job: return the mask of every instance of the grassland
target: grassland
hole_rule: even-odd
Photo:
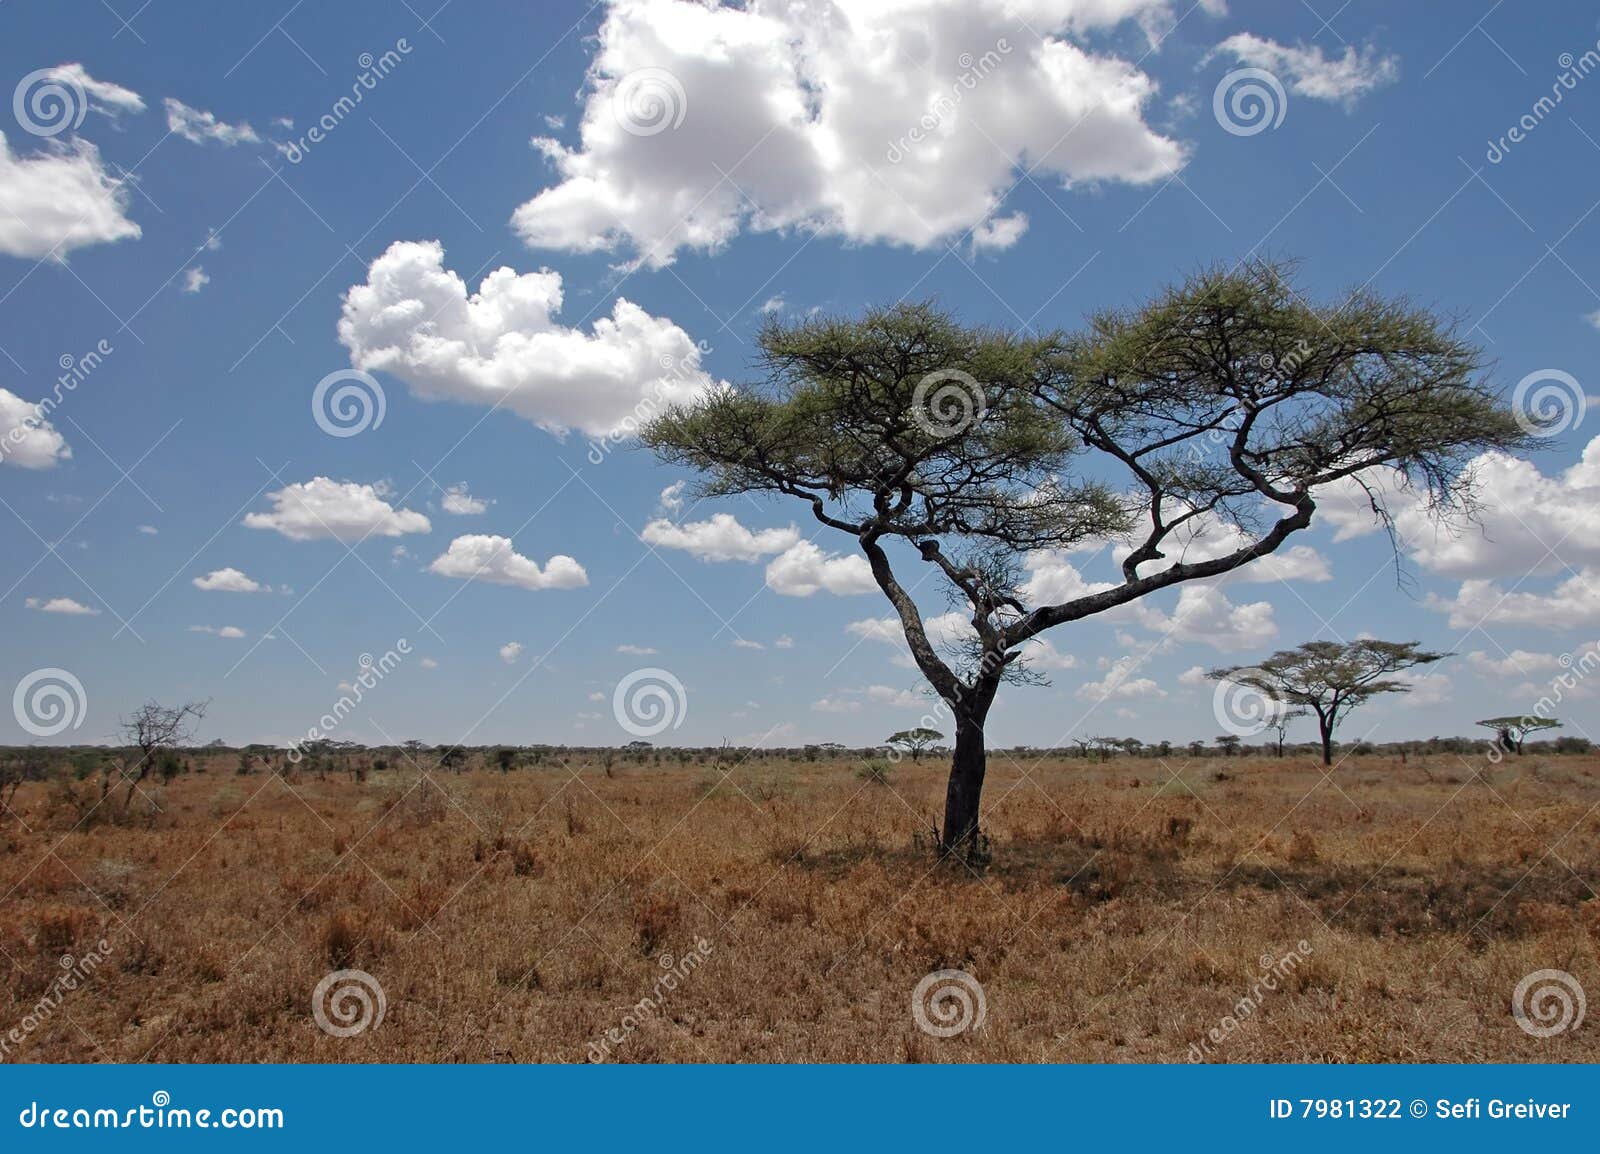
[[[1560,969],[1600,993],[1600,756],[1349,758],[1329,776],[1310,758],[992,758],[986,797],[993,861],[978,873],[936,862],[926,842],[943,796],[939,759],[897,765],[887,785],[863,778],[853,758],[641,763],[576,754],[511,771],[389,768],[367,774],[236,772],[237,754],[192,757],[194,771],[99,804],[94,782],[24,784],[0,833],[0,1032],[16,1028],[6,1061],[584,1061],[610,1030],[609,1061],[1184,1061],[1220,1022],[1238,1020],[1200,1054],[1211,1061],[1592,1061],[1600,1059],[1600,1021],[1542,1039],[1523,1032],[1511,1014],[1512,989],[1531,970]],[[917,1028],[910,993],[924,974],[946,968],[971,972],[987,1000],[983,1026],[944,1040]],[[382,1022],[352,1037],[329,1036],[312,1019],[311,992],[331,969],[367,971],[387,999]],[[1246,1015],[1237,1010],[1268,967],[1294,950],[1300,960]],[[60,991],[63,958],[96,955],[106,956],[76,989]],[[663,992],[661,978],[698,946],[700,964]]]

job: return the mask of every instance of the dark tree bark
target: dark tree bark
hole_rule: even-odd
[[[982,721],[969,718],[958,718],[950,777],[948,781],[943,832],[943,848],[946,854],[968,856],[976,845],[979,829],[979,806],[986,770],[986,749]]]

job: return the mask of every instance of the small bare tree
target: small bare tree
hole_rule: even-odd
[[[189,741],[209,705],[209,700],[166,707],[151,700],[120,721],[121,733],[125,744],[138,753],[137,760],[132,766],[124,765],[121,774],[128,784],[123,809],[128,807],[137,788],[156,764],[160,755],[173,750]]]

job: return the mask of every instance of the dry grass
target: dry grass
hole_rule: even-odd
[[[22,1021],[60,972],[60,957],[110,941],[107,963],[13,1048],[8,1061],[575,1061],[661,985],[663,953],[682,959],[703,938],[710,955],[610,1050],[619,1061],[1177,1061],[1249,991],[1268,962],[1308,941],[1311,954],[1214,1052],[1221,1061],[1600,1060],[1600,1021],[1546,1040],[1526,1036],[1510,1015],[1511,990],[1528,971],[1561,968],[1600,994],[1600,757],[1513,758],[1478,780],[1460,758],[1352,758],[1329,781],[1307,760],[1038,760],[1023,766],[996,754],[986,796],[995,860],[981,877],[937,864],[923,846],[943,792],[943,766],[901,764],[885,786],[850,762],[751,762],[724,776],[704,766],[577,765],[455,775],[376,772],[365,782],[234,775],[223,758],[159,791],[159,813],[136,801],[132,820],[79,824],[83,809],[57,787],[24,786],[16,819],[0,828],[0,959],[9,1003],[0,1008],[0,1032]],[[941,1041],[915,1028],[909,998],[920,977],[941,967],[968,970],[982,982],[989,1010],[983,1028]],[[311,1018],[311,991],[330,969],[368,970],[388,997],[382,1025],[344,1040],[322,1033]]]

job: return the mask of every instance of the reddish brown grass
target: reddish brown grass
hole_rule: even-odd
[[[9,1061],[584,1061],[592,1041],[636,1018],[610,1053],[619,1061],[1177,1061],[1247,993],[1262,967],[1306,940],[1312,953],[1214,1053],[1221,1061],[1600,1060],[1600,1020],[1546,1040],[1527,1036],[1510,1016],[1511,990],[1530,970],[1564,969],[1600,995],[1600,757],[1513,757],[1481,780],[1461,758],[1352,758],[1327,779],[1310,761],[1015,761],[994,755],[986,796],[994,862],[979,876],[935,862],[925,844],[944,789],[940,764],[900,765],[888,786],[862,780],[855,762],[756,761],[713,776],[700,766],[581,765],[430,775],[374,772],[368,781],[237,777],[222,758],[162,789],[128,821],[83,820],[83,807],[58,787],[26,786],[0,836],[0,960],[9,1003],[0,1007],[0,1034],[25,1020],[62,969],[60,958],[110,943],[107,962],[9,1050]],[[929,971],[964,969],[981,981],[989,1008],[983,1028],[943,1041],[917,1030],[910,991]],[[311,991],[330,969],[370,972],[388,998],[382,1025],[349,1039],[327,1036],[312,1020]],[[705,961],[657,997],[661,978],[704,941]]]

